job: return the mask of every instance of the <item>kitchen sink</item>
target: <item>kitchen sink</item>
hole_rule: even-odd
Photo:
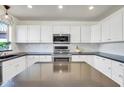
[[[18,55],[11,54],[13,55],[0,56],[0,59],[3,59],[13,57]]]

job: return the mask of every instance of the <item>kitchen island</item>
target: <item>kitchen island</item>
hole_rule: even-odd
[[[109,78],[92,67],[86,63],[85,62],[81,63],[63,62],[52,62],[50,63],[36,63],[34,64],[30,67],[26,69],[22,72],[13,78],[1,85],[1,87],[119,87],[119,85]]]

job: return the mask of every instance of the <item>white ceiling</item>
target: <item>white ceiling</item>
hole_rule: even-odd
[[[98,21],[109,15],[113,12],[119,9],[124,6],[114,5],[94,5],[95,8],[92,10],[90,10],[88,9],[89,5],[65,5],[64,4],[63,9],[59,10],[57,5],[33,5],[33,8],[31,9],[27,8],[27,6],[25,5],[11,5],[11,8],[9,9],[9,13],[21,20],[76,20],[80,21],[78,20],[89,21]]]

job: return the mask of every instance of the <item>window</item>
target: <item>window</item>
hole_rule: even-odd
[[[0,51],[7,50],[11,49],[10,48],[9,34],[9,25],[5,23],[0,21]]]

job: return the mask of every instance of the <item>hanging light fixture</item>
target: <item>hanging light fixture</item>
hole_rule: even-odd
[[[8,24],[13,24],[13,17],[12,16],[8,14],[8,9],[10,9],[10,6],[6,5],[3,5],[4,9],[5,9],[5,13],[1,15],[0,16],[0,21],[4,22]]]

